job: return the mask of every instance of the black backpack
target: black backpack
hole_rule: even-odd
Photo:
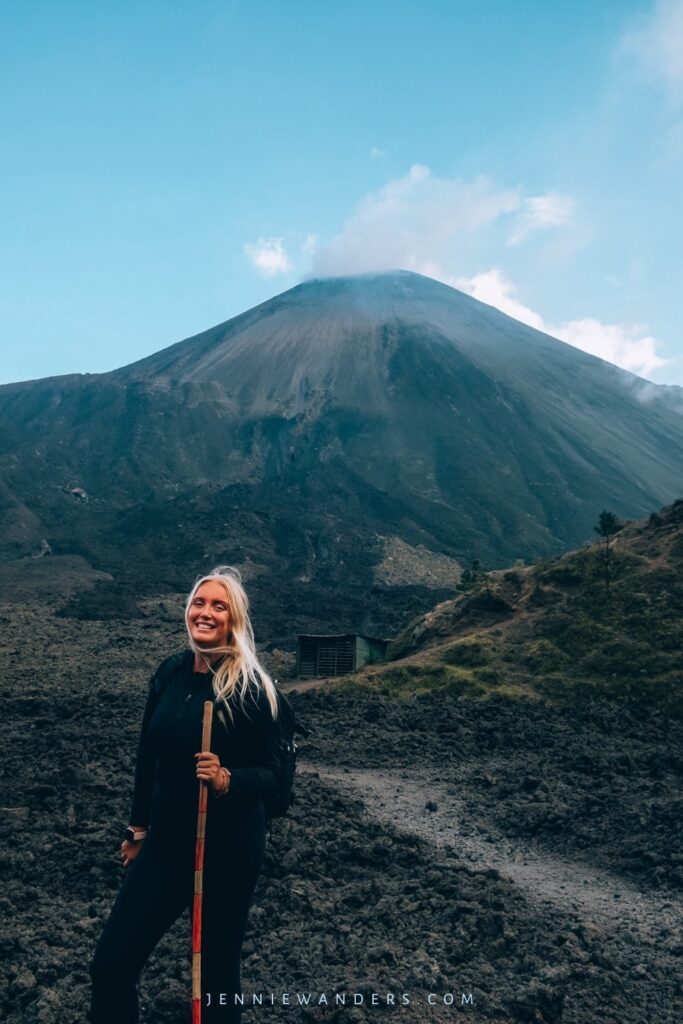
[[[311,732],[297,719],[291,702],[277,687],[278,715],[275,721],[276,733],[276,743],[281,769],[280,773],[281,781],[277,795],[268,805],[268,819],[285,816],[294,799],[293,784],[296,767],[297,749],[295,733],[307,737]]]

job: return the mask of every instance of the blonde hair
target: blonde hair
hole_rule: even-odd
[[[278,715],[277,691],[272,679],[257,657],[252,626],[249,616],[249,601],[238,570],[230,566],[218,566],[209,573],[197,578],[185,603],[185,622],[191,649],[200,657],[210,654],[224,655],[216,665],[212,665],[205,656],[205,660],[213,676],[213,689],[216,699],[222,702],[232,721],[231,699],[235,694],[243,705],[251,684],[258,690],[264,689],[274,719]],[[230,632],[226,647],[201,648],[195,643],[191,635],[188,620],[188,613],[199,588],[208,581],[219,582],[225,588],[230,621]]]

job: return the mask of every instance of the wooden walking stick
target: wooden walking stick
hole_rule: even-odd
[[[196,834],[194,872],[194,890],[192,920],[192,1024],[201,1024],[201,963],[202,941],[202,906],[204,854],[208,792],[208,783],[200,780],[198,811]],[[210,751],[213,702],[207,700],[204,704],[201,752]]]

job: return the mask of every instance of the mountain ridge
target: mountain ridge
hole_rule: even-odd
[[[639,378],[524,325],[450,287],[409,272],[307,281],[239,316],[137,362],[104,374],[60,377],[0,388],[0,492],[1,556],[11,559],[46,550],[85,557],[96,569],[132,580],[136,570],[148,587],[220,561],[240,561],[244,549],[260,564],[272,564],[274,576],[288,593],[317,587],[321,608],[334,587],[325,628],[339,618],[344,586],[372,590],[383,549],[372,538],[382,535],[399,551],[402,542],[453,560],[455,581],[457,566],[476,556],[492,567],[567,549],[588,536],[601,506],[627,518],[642,515],[678,497],[683,456],[683,419],[665,402],[639,400]],[[275,519],[258,521],[262,535],[255,548],[248,524],[251,507],[278,510]],[[385,632],[396,624],[391,616],[362,624]],[[134,565],[116,547],[122,537]],[[300,537],[290,550],[282,532]],[[378,597],[372,616],[382,615]]]

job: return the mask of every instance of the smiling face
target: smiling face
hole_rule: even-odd
[[[187,625],[192,640],[200,647],[210,649],[221,648],[227,646],[231,623],[227,593],[222,584],[214,580],[208,580],[201,584],[194,596],[187,611]]]

